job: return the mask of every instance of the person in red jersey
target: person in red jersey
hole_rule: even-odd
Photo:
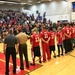
[[[64,37],[64,42],[65,54],[71,51],[71,45],[70,41],[71,37],[71,33],[70,28],[69,28],[67,23],[64,23],[64,28],[62,29]]]
[[[39,57],[39,63],[41,63],[41,57],[40,48],[40,44],[39,46],[40,42],[40,36],[37,32],[37,28],[33,28],[35,29],[32,29],[32,34],[30,38],[30,42],[32,46],[31,52],[32,54],[33,59],[33,63],[30,65],[35,65],[35,58],[36,56]]]
[[[73,50],[73,48],[75,42],[75,38],[74,40],[75,36],[75,28],[73,24],[70,24],[70,28],[71,34],[71,46]]]
[[[43,62],[46,62],[46,53],[47,55],[47,59],[50,60],[50,56],[49,45],[49,39],[50,41],[49,36],[49,32],[47,30],[46,26],[43,26],[42,30],[40,34],[41,38],[42,48],[43,60]]]
[[[58,27],[58,31],[56,35],[57,43],[58,51],[58,55],[56,56],[60,57],[60,47],[62,51],[62,53],[61,55],[63,55],[63,35],[61,29],[61,27]]]
[[[56,58],[55,47],[55,32],[54,32],[52,27],[50,27],[49,37],[50,37],[49,45],[50,51],[50,56],[53,50],[54,56],[54,58]]]

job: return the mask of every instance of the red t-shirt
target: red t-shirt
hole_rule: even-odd
[[[75,36],[75,28],[74,27],[70,27],[71,34],[71,38],[74,38]]]
[[[49,32],[47,30],[43,30],[40,34],[41,38],[43,38],[46,42],[48,40],[49,36]],[[43,41],[42,40],[42,42],[43,42]]]
[[[49,44],[50,46],[54,46],[55,44],[55,32],[54,31],[50,31],[49,33],[50,39]]]
[[[62,44],[63,40],[63,36],[62,32],[57,32],[56,37],[57,35],[58,44]]]
[[[63,27],[62,31],[63,39],[64,41],[65,37],[64,32],[66,27]]]
[[[40,38],[39,34],[35,33],[33,34],[32,34],[30,38],[30,42],[32,43],[32,47],[36,47],[39,46]]]
[[[65,35],[65,34],[70,35],[71,32],[69,27],[65,26],[67,27],[64,27],[63,31],[63,35],[64,35],[65,39],[69,39],[70,38]]]

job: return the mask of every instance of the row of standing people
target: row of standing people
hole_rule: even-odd
[[[67,24],[64,24],[64,29],[63,27],[62,31],[60,27],[58,27],[58,32],[54,32],[51,26],[50,31],[50,32],[48,31],[46,26],[43,26],[42,31],[41,31],[39,35],[37,29],[37,28],[32,29],[32,34],[30,38],[30,42],[32,46],[31,52],[32,54],[33,59],[33,63],[30,65],[35,65],[35,57],[37,56],[39,57],[39,61],[40,63],[42,62],[41,59],[41,53],[43,57],[43,62],[46,62],[46,60],[50,60],[51,58],[52,50],[54,54],[55,59],[56,58],[55,47],[55,35],[57,38],[58,52],[58,56],[60,56],[60,50],[59,48],[61,47],[62,53],[61,55],[63,55],[63,45],[64,43],[65,53],[65,54],[71,51],[72,49],[72,45],[70,41],[74,41],[75,35],[75,27],[67,27]],[[9,75],[9,61],[10,55],[12,55],[13,65],[13,73],[16,73],[16,52],[17,54],[19,50],[20,62],[20,69],[23,70],[24,70],[23,56],[23,54],[26,60],[26,68],[29,68],[28,56],[27,49],[27,43],[26,45],[27,38],[26,34],[21,31],[21,29],[19,29],[19,33],[20,31],[19,35],[18,33],[16,37],[11,34],[13,34],[11,29],[9,32],[9,36],[8,34],[4,40],[4,43],[3,50],[5,54],[6,60],[6,75]],[[41,46],[42,50],[40,53],[40,46],[39,42],[40,44],[40,38],[41,40]]]
[[[40,34],[38,34],[37,28],[32,29],[32,34],[30,38],[30,42],[32,46],[32,50],[31,48],[33,59],[33,64],[31,65],[35,65],[35,57],[38,56],[39,57],[39,61],[41,64],[41,54],[42,54],[43,58],[43,63],[44,61],[45,63],[48,58],[49,61],[51,58],[51,54],[52,50],[54,53],[54,57],[56,57],[55,48],[55,33],[52,29],[51,27],[50,30],[52,31],[48,32],[48,31],[46,27],[47,26],[43,26],[42,30]],[[40,53],[40,38],[41,40],[41,46],[42,50]],[[47,57],[47,58],[46,60],[46,55]],[[42,52],[42,53],[41,53],[41,52]]]
[[[50,60],[51,58],[52,50],[54,54],[54,58],[56,58],[56,56],[60,57],[60,55],[64,55],[64,51],[63,51],[65,48],[65,54],[66,54],[72,50],[73,50],[73,44],[75,44],[75,39],[74,41],[75,35],[75,27],[73,26],[74,27],[70,26],[69,28],[67,23],[64,23],[64,27],[63,28],[59,27],[58,26],[57,32],[54,32],[51,26],[50,31],[50,33],[47,29],[46,26],[43,26],[43,28],[40,34],[38,34],[37,29],[38,28],[34,28],[32,31],[32,34],[30,38],[30,42],[32,46],[31,52],[32,50],[32,55],[34,55],[33,60],[33,64],[31,65],[35,65],[35,57],[38,56],[39,57],[39,61],[41,64],[41,55],[42,53],[43,61],[44,62],[46,62],[46,60]],[[55,36],[56,38],[58,50],[58,55],[56,55],[55,50]],[[39,45],[40,41],[40,38],[41,40],[41,46],[42,50],[40,53],[40,43]]]

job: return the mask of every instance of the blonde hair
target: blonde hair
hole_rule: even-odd
[[[61,30],[63,28],[59,27],[58,27],[57,31]]]
[[[32,29],[32,34],[34,32],[38,33],[38,29],[36,27]]]

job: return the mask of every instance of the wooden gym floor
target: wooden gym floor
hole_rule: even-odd
[[[53,58],[53,54],[52,53],[52,57],[50,61],[46,61],[44,64],[42,61],[42,64],[43,66],[29,73],[29,75],[75,75],[75,50],[73,50],[73,51],[63,56],[57,57],[58,58]],[[31,50],[31,46],[29,42],[29,40],[27,41],[28,47],[28,55],[29,61],[32,61],[31,55],[31,51],[29,50]],[[3,52],[3,50],[2,52],[3,48],[3,43],[0,43],[0,52],[4,53]],[[57,46],[56,48],[56,55],[57,53]],[[17,57],[19,57],[18,54]],[[38,58],[35,59],[38,60]],[[35,62],[38,63],[38,61]]]

